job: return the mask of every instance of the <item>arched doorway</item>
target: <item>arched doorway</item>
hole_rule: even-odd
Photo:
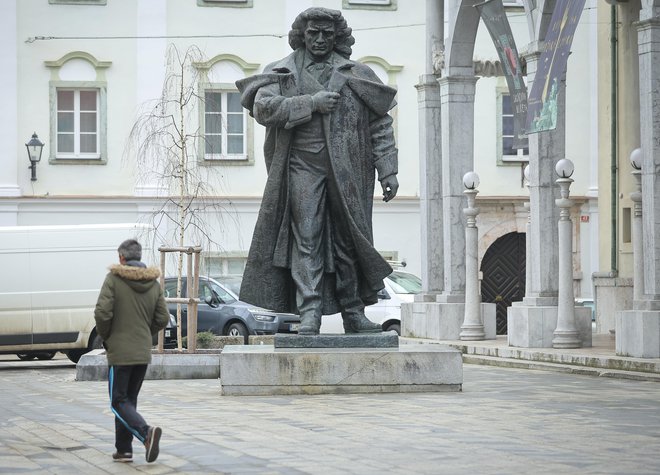
[[[497,335],[507,334],[507,309],[512,302],[522,300],[525,294],[526,241],[525,233],[512,232],[498,238],[487,250],[482,260],[481,267],[483,278],[481,284],[482,301],[486,303],[496,303],[496,325]]]

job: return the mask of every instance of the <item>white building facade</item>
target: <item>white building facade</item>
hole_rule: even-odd
[[[155,210],[171,208],[172,183],[157,179],[127,141],[139,114],[161,98],[164,80],[173,72],[166,60],[172,44],[181,54],[196,46],[200,53],[194,64],[199,76],[192,112],[186,116],[186,128],[203,137],[190,160],[202,173],[209,191],[205,199],[216,205],[201,214],[213,242],[187,242],[205,246],[205,271],[214,274],[240,274],[249,246],[267,174],[263,155],[264,130],[237,105],[236,80],[264,70],[265,65],[290,53],[287,35],[295,16],[307,7],[320,6],[342,10],[356,40],[351,59],[363,61],[373,68],[384,82],[399,89],[394,114],[399,158],[399,195],[385,205],[374,190],[374,239],[376,247],[389,259],[406,262],[408,271],[423,275],[420,211],[420,179],[434,180],[420,169],[420,77],[427,72],[426,38],[427,0],[4,0],[0,5],[1,102],[0,137],[4,146],[0,153],[0,226],[55,224],[146,222]],[[475,44],[475,69],[481,72],[475,87],[474,124],[474,169],[480,176],[479,254],[483,281],[493,300],[506,304],[524,293],[524,242],[529,194],[522,175],[528,156],[507,147],[512,117],[508,115],[508,97],[504,78],[497,73],[497,54],[482,23]],[[576,296],[592,296],[591,273],[598,269],[597,222],[598,96],[590,90],[596,79],[598,48],[594,14],[587,8],[576,34],[566,80],[566,156],[574,162],[574,268]],[[519,51],[530,43],[525,13],[519,1],[505,2]],[[33,182],[24,145],[35,131],[45,144]],[[155,222],[165,236],[170,225],[166,219]]]

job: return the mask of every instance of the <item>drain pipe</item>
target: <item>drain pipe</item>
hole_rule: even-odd
[[[618,158],[617,127],[618,105],[618,41],[617,18],[617,8],[615,2],[611,6],[611,116],[611,271],[615,274],[618,270],[618,194],[617,180]]]

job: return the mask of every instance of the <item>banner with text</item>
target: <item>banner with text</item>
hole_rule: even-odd
[[[525,127],[527,116],[527,89],[523,77],[519,56],[507,17],[501,0],[488,0],[485,2],[475,5],[488,30],[497,50],[504,75],[506,79],[511,99],[514,129],[513,134],[513,148],[518,149],[526,145]]]
[[[527,124],[526,129],[528,134],[555,129],[557,120],[557,98],[560,82],[565,73],[570,49],[578,22],[584,8],[585,0],[557,0],[548,31],[545,38],[528,100]]]

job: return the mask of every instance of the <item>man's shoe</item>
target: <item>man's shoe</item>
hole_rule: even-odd
[[[118,462],[132,462],[133,460],[133,454],[129,452],[124,453],[122,452],[116,452],[112,455],[113,461]]]
[[[148,433],[145,442],[146,453],[145,456],[148,463],[154,462],[157,458],[159,454],[159,441],[163,430],[159,427],[155,427],[151,426],[148,429]]]
[[[357,314],[353,313],[354,314],[342,315],[344,329],[346,334],[367,333],[378,333],[382,332],[382,328],[380,324],[375,323],[371,321],[362,313]]]

